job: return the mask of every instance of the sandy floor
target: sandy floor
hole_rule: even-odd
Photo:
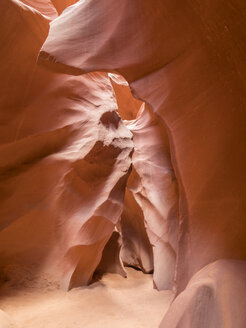
[[[3,294],[0,301],[0,308],[7,313],[14,322],[14,327],[23,328],[100,328],[100,327],[107,328],[157,328],[173,296],[171,291],[158,292],[152,288],[152,279],[151,275],[145,275],[141,272],[129,268],[127,270],[129,278],[125,279],[118,275],[108,274],[99,282],[85,288],[79,288],[66,292],[59,290],[55,290],[25,289],[25,291],[8,290],[4,297]]]

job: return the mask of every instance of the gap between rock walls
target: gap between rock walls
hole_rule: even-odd
[[[246,4],[244,0],[211,1],[197,0],[180,1],[116,0],[0,0],[0,230],[0,308],[0,327],[10,328],[12,315],[24,328],[106,327],[155,328],[159,325],[166,328],[245,328],[246,288],[245,208],[246,200],[244,172],[246,164],[245,148],[246,104],[245,80],[246,44],[245,22]]]

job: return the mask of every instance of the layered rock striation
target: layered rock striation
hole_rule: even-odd
[[[88,284],[93,278],[94,273],[115,272],[125,275],[122,263],[139,268],[145,272],[153,272],[154,285],[159,289],[175,288],[177,295],[160,327],[232,327],[245,328],[246,319],[243,313],[244,300],[246,247],[245,208],[246,200],[244,170],[246,162],[245,149],[246,144],[245,133],[246,30],[245,25],[246,5],[243,0],[207,1],[140,0],[64,1],[46,0],[34,1],[2,0],[0,6],[1,43],[0,136],[0,173],[1,177],[0,238],[1,279],[17,285],[40,284],[50,281],[67,289]]]
[[[40,46],[47,36],[48,28],[48,21],[41,13],[19,2],[6,1],[6,9],[10,16],[18,13],[19,20],[13,20],[13,28],[19,32],[17,39],[27,38],[30,46],[23,48],[22,43],[16,44],[16,49],[8,50],[8,57],[4,53],[1,58],[4,63],[3,68],[12,72],[14,76],[7,76],[7,82],[3,80],[1,112],[8,125],[2,125],[1,130],[1,193],[1,226],[0,237],[1,275],[5,281],[18,285],[32,284],[55,283],[67,289],[89,283],[101,259],[103,250],[115,229],[122,213],[125,186],[131,165],[131,154],[133,149],[132,134],[123,124],[117,112],[117,105],[109,77],[104,73],[92,73],[78,77],[50,72],[36,64]],[[27,55],[28,60],[20,58],[16,61],[16,51],[20,52],[21,56]],[[23,61],[21,73],[16,81],[14,77]],[[13,89],[12,81],[18,85]]]
[[[124,0],[119,4],[112,0],[98,2],[92,1],[81,1],[66,10],[51,26],[50,34],[43,47],[44,56],[47,62],[55,63],[53,69],[61,67],[77,74],[81,74],[94,70],[116,71],[126,78],[134,95],[148,103],[153,111],[162,121],[167,131],[172,165],[179,186],[179,231],[175,277],[175,283],[178,293],[184,290],[192,276],[207,265],[219,259],[246,260],[245,245],[246,230],[244,221],[245,201],[244,167],[246,163],[244,127],[246,122],[245,107],[245,82],[246,78],[245,63],[245,20],[246,6],[243,0],[222,2],[186,1],[179,3],[172,1],[136,1]],[[70,28],[71,21],[77,28]],[[86,18],[81,22],[80,16]]]

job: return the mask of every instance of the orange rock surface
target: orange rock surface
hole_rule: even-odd
[[[246,290],[246,265],[245,261],[231,260],[218,260],[206,266],[193,276],[186,288],[173,302],[169,310],[161,323],[160,328],[173,328],[180,327],[187,328],[194,327],[205,328],[244,327],[246,320],[245,308],[246,304],[246,300],[245,296]]]
[[[30,61],[23,67],[23,75],[16,82],[15,94],[3,104],[2,108],[6,110],[10,99],[17,114],[11,116],[1,131],[5,138],[1,147],[1,220],[0,243],[2,277],[6,280],[21,284],[27,279],[33,280],[34,284],[45,276],[67,289],[89,283],[101,258],[103,249],[114,230],[122,212],[125,185],[129,171],[133,146],[131,133],[126,129],[117,113],[117,106],[113,90],[107,74],[97,73],[76,77],[49,72],[36,65],[38,50],[34,41],[26,50]],[[6,8],[20,15],[20,23],[26,19],[27,27],[34,26],[39,37],[43,42],[47,35],[48,21],[30,8],[16,2],[9,2],[13,7]],[[18,70],[19,61],[14,61],[15,52],[9,54],[1,59],[5,61],[4,70],[12,63],[11,71]],[[20,29],[18,38],[26,37],[30,39],[33,35],[33,30]],[[10,76],[12,82],[5,85],[11,89],[14,78]],[[37,18],[45,27],[37,27]],[[25,54],[20,47],[21,56]],[[3,96],[7,92],[3,89]]]
[[[154,285],[158,290],[173,289],[176,293],[176,298],[161,323],[161,327],[203,328],[244,328],[246,324],[244,312],[246,280],[245,267],[246,259],[245,188],[246,64],[246,3],[242,0],[211,1],[187,0],[181,2],[170,0],[120,0],[83,1],[65,0],[2,0],[0,4],[1,83],[0,96],[0,169],[1,173],[0,240],[0,279],[15,285],[43,285],[47,282],[68,289],[89,284],[96,276],[108,272],[126,275],[123,264],[138,268],[147,273],[152,272]]]

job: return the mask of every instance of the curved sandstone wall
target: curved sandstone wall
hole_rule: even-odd
[[[178,294],[160,326],[166,328],[245,327],[246,319],[243,312],[245,287],[246,234],[245,219],[246,203],[245,182],[246,68],[246,32],[245,25],[246,5],[244,0],[209,1],[139,0],[64,1],[46,0],[2,0],[0,4],[1,83],[0,94],[0,177],[1,200],[0,215],[0,264],[1,280],[7,280],[15,284],[44,284],[48,281],[68,289],[87,284],[93,279],[94,273],[115,272],[125,275],[122,263],[140,268],[145,272],[154,271],[153,280],[158,289],[174,288]]]

